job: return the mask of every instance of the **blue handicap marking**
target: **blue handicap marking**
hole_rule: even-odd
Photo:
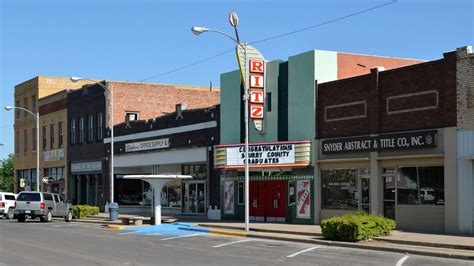
[[[154,236],[152,235],[159,236],[185,236],[193,234],[197,232],[203,233],[207,233],[210,231],[207,229],[197,228],[193,228],[197,224],[189,223],[176,222],[171,224],[166,224],[147,226],[141,226],[127,227],[122,230],[126,230],[135,231],[130,233],[130,235],[141,235]]]

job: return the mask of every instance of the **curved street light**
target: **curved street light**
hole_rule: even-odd
[[[111,131],[111,142],[110,169],[110,178],[109,182],[110,186],[110,203],[114,203],[114,98],[113,89],[106,86],[101,83],[91,79],[73,76],[69,78],[72,82],[76,82],[83,81],[83,80],[97,82],[93,84],[90,85],[94,85],[97,84],[102,87],[105,91],[109,92],[111,98],[109,106],[111,110],[111,127],[110,125]]]
[[[39,146],[39,113],[34,113],[27,109],[21,107],[11,106],[7,106],[9,105],[3,107],[7,111],[9,111],[15,109],[21,110],[25,111],[34,117],[36,121],[36,191],[39,192],[40,180],[39,153],[40,153]]]
[[[245,194],[245,229],[248,233],[249,229],[249,164],[248,162],[249,134],[249,87],[247,79],[249,75],[248,71],[248,67],[246,65],[244,75],[245,79],[243,79],[244,85],[244,95],[243,99],[245,104],[244,120],[245,126]],[[229,21],[234,28],[237,38],[234,38],[228,34],[224,32],[217,30],[211,29],[204,27],[200,27],[196,26],[191,28],[192,33],[195,35],[199,35],[206,32],[212,32],[217,33],[226,37],[230,39],[238,46],[245,51],[244,58],[245,66],[247,63],[247,42],[241,43],[240,41],[237,29],[238,19],[237,15],[234,12],[229,15]]]

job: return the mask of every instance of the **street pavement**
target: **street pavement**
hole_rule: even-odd
[[[387,252],[355,249],[339,247],[280,241],[246,238],[208,234],[204,232],[183,231],[169,227],[158,228],[145,232],[140,232],[140,227],[135,230],[109,230],[98,224],[72,223],[56,220],[50,223],[42,223],[37,220],[29,220],[25,223],[1,219],[0,224],[0,265],[127,265],[421,265],[474,265],[471,261],[420,256]]]

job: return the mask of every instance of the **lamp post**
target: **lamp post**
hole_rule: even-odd
[[[110,178],[109,182],[110,186],[110,203],[114,203],[114,98],[113,89],[109,89],[108,87],[104,85],[100,82],[97,82],[91,85],[99,84],[104,90],[110,93],[110,95],[111,99],[110,99],[111,119],[110,117],[111,123],[110,127],[111,129],[111,139],[110,172]],[[95,80],[79,77],[72,77],[69,79],[73,82],[76,82],[84,80],[93,81],[95,82]]]
[[[226,33],[221,31],[207,28],[203,27],[192,27],[191,31],[195,35],[199,35],[206,32],[212,32],[217,33],[226,37],[232,40],[236,45],[241,47],[245,52],[244,57],[245,71],[243,79],[244,83],[244,97],[243,95],[245,113],[244,111],[245,135],[245,194],[245,229],[248,233],[249,229],[249,167],[248,158],[249,136],[249,88],[248,79],[247,52],[247,42],[241,43],[240,41],[237,29],[237,24],[238,20],[235,15],[233,22],[230,18],[231,23],[235,30],[236,36],[238,38],[234,38]],[[231,17],[236,13],[231,13]]]
[[[5,106],[4,108],[7,112],[13,109],[16,109],[25,111],[34,117],[36,121],[36,191],[39,192],[40,180],[40,173],[39,160],[40,162],[39,155],[40,152],[39,147],[39,141],[40,143],[39,136],[39,113],[37,112],[36,114],[27,109],[20,107],[9,106]]]

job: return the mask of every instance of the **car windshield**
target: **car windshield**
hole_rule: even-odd
[[[40,201],[40,194],[38,193],[22,193],[18,196],[17,201]]]

